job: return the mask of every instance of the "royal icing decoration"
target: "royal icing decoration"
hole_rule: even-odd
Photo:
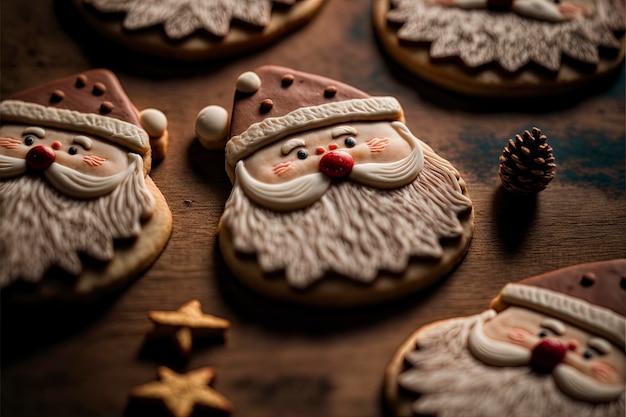
[[[266,27],[270,23],[273,5],[277,4],[285,6],[293,5],[297,0],[207,0],[203,1],[191,0],[83,0],[102,13],[126,13],[123,23],[124,30],[140,30],[161,24],[167,36],[172,39],[182,39],[200,30],[205,30],[215,36],[224,37],[229,33],[232,21],[236,20],[258,28]]]
[[[615,34],[624,30],[623,2],[616,0],[595,0],[593,12],[567,19],[560,14],[552,19],[549,15],[557,6],[543,0],[536,0],[530,7],[531,11],[550,10],[531,18],[526,15],[512,12],[489,10],[487,2],[455,0],[390,0],[393,7],[388,12],[387,21],[401,26],[397,31],[398,38],[405,43],[429,43],[430,57],[436,59],[458,57],[467,67],[476,68],[493,62],[510,72],[515,72],[530,63],[535,63],[551,71],[559,71],[563,55],[585,64],[597,65],[600,59],[599,49],[617,50],[622,46]],[[514,0],[511,7],[514,11],[517,4],[525,5],[523,0]]]
[[[160,111],[153,109],[138,114],[115,76],[107,70],[91,70],[79,75],[60,79],[19,93],[0,103],[3,124],[0,128],[0,227],[4,232],[0,235],[0,285],[4,288],[19,280],[35,283],[41,281],[50,269],[56,266],[77,277],[83,272],[82,254],[105,263],[114,259],[114,241],[121,239],[136,238],[142,230],[142,223],[154,213],[156,201],[145,180],[151,161],[150,138],[166,135],[167,119]]]
[[[507,285],[491,303],[492,308],[473,316],[439,322],[418,331],[414,342],[416,348],[403,355],[408,367],[401,369],[396,382],[409,392],[416,393],[411,409],[417,414],[460,415],[470,408],[477,415],[494,416],[516,412],[526,415],[550,411],[551,416],[623,416],[626,380],[626,355],[624,351],[624,307],[626,299],[626,260],[612,260],[568,267]]]
[[[403,124],[403,110],[394,97],[372,97],[354,87],[326,78],[281,67],[267,66],[243,74],[237,81],[234,107],[230,123],[230,138],[226,142],[226,167],[234,185],[220,222],[220,228],[230,233],[236,253],[254,254],[261,270],[266,273],[283,272],[288,286],[305,289],[327,276],[340,275],[358,283],[373,283],[381,272],[402,273],[417,256],[439,261],[444,255],[443,239],[460,237],[465,231],[461,218],[470,212],[472,205],[453,166],[438,156]],[[200,138],[207,147],[212,140],[225,142],[212,132],[224,132],[208,117],[214,113],[220,121],[227,119],[213,108],[200,112],[195,131],[211,133]]]

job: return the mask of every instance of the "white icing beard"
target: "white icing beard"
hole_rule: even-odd
[[[481,316],[471,330],[468,339],[468,347],[473,356],[488,365],[501,367],[508,366],[521,366],[530,364],[531,350],[511,343],[495,340],[484,334],[483,323],[496,316],[495,310],[490,310]],[[552,375],[558,387],[566,394],[575,399],[593,403],[597,403],[613,401],[623,394],[625,388],[623,384],[602,384],[567,364],[561,363],[553,370]]]
[[[53,186],[60,192],[70,197],[80,199],[85,199],[99,197],[108,194],[120,184],[126,178],[134,172],[142,169],[143,162],[140,155],[133,153],[128,153],[129,167],[125,170],[111,176],[101,177],[85,174],[55,162],[48,168],[44,171],[44,175]],[[0,155],[0,178],[8,178],[23,174],[27,171],[27,166],[25,160],[4,155]]]
[[[289,211],[303,208],[317,201],[330,187],[332,182],[331,178],[320,172],[306,175],[287,182],[276,184],[267,184],[256,179],[247,171],[243,159],[237,163],[235,171],[237,180],[248,197],[253,201],[263,207],[278,211]],[[383,163],[367,163],[355,165],[349,175],[349,179],[367,186],[380,189],[389,189],[398,188],[410,183],[418,176],[424,165],[424,155],[419,141],[403,123],[393,121],[392,125],[401,137],[411,144],[412,150],[407,156],[398,161]]]

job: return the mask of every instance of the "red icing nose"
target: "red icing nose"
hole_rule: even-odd
[[[55,153],[51,148],[44,146],[39,145],[34,147],[27,153],[26,158],[26,162],[28,166],[33,169],[42,171],[48,168],[55,160]]]
[[[555,339],[544,339],[534,347],[532,351],[531,361],[531,365],[537,372],[551,372],[557,364],[558,365],[563,359],[567,351],[566,347],[559,341]]]
[[[320,161],[319,168],[321,172],[332,178],[344,178],[349,175],[354,165],[354,161],[352,157],[349,153],[341,151],[332,151],[323,155]]]

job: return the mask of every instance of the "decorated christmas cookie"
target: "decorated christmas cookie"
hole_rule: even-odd
[[[548,95],[571,90],[614,72],[622,63],[624,56],[624,1],[618,0],[375,0],[373,13],[375,29],[384,49],[393,59],[420,78],[452,90],[470,95],[497,97],[514,97]]]
[[[346,306],[380,302],[423,288],[446,275],[466,254],[473,230],[473,210],[464,182],[455,168],[409,131],[399,102],[394,97],[372,97],[354,87],[324,77],[275,66],[265,66],[238,77],[228,140],[224,145],[223,136],[228,130],[228,113],[220,107],[210,106],[199,112],[196,129],[199,139],[208,148],[226,148],[226,168],[234,186],[220,222],[220,247],[227,263],[236,276],[252,288],[271,297],[322,306]]]
[[[472,316],[441,321],[425,326],[412,335],[398,350],[387,369],[385,377],[385,399],[394,416],[434,415],[438,417],[451,416],[550,416],[623,417],[625,412],[626,355],[625,351],[626,311],[626,258],[572,266],[506,285],[492,302],[489,310]]]
[[[222,58],[256,50],[273,42],[301,26],[311,19],[322,5],[324,0],[212,0],[206,1],[186,0],[73,0],[86,21],[101,34],[129,48],[154,55],[183,60],[197,60]]]
[[[3,296],[18,301],[82,299],[119,287],[149,267],[157,258],[169,238],[171,230],[171,214],[164,198],[148,175],[153,157],[151,143],[158,157],[164,157],[167,141],[167,118],[155,108],[138,112],[127,96],[115,75],[107,70],[96,69],[48,83],[16,94],[0,103],[1,122],[0,131],[0,276]]]

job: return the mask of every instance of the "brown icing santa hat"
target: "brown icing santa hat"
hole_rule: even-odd
[[[56,80],[18,93],[0,103],[0,112],[3,121],[44,126],[88,134],[113,142],[141,155],[144,160],[144,169],[149,171],[151,158],[150,137],[159,137],[165,135],[167,124],[165,116],[159,110],[147,109],[139,114],[126,94],[116,76],[110,71],[103,69],[95,69]]]
[[[513,305],[531,309],[574,324],[578,327],[611,341],[623,349],[625,345],[626,331],[626,259],[615,260],[575,265],[506,285],[497,297],[491,302],[491,308],[500,311],[509,306]]]
[[[397,100],[392,97],[373,97],[351,86],[325,77],[298,71],[288,68],[270,65],[261,67],[240,75],[237,81],[229,135],[230,139],[226,144],[226,165],[229,176],[234,180],[234,167],[238,161],[250,155],[262,147],[293,134],[339,123],[358,121],[403,121],[403,111]],[[206,148],[215,149],[221,148],[228,129],[228,116],[226,111],[217,106],[209,106],[200,112],[196,121],[196,133],[201,142]]]

